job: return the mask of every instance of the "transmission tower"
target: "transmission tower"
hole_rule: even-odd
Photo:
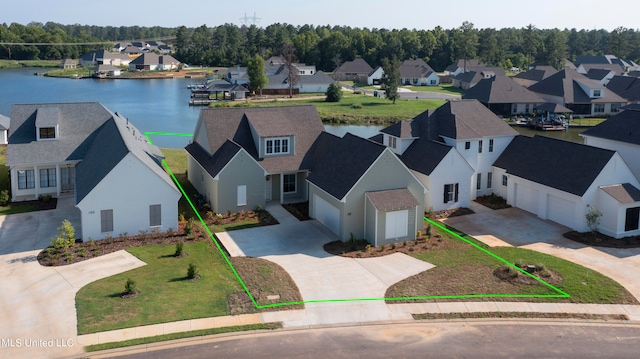
[[[240,18],[240,20],[245,26],[254,25],[255,25],[262,19],[257,17],[255,11],[253,15],[254,16],[247,16],[246,12],[243,17]]]

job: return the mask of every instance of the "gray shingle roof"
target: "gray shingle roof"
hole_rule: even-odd
[[[600,189],[611,196],[615,199],[622,204],[630,204],[640,202],[640,190],[631,184],[627,183],[623,184],[619,184],[607,186],[601,186]]]
[[[513,77],[520,78],[535,81],[540,81],[558,72],[556,69],[551,66],[536,66],[534,69],[522,72]]]
[[[509,77],[500,75],[490,78],[480,80],[476,85],[465,92],[462,97],[464,99],[475,99],[485,104],[523,103],[544,103],[545,101],[533,92],[518,84]]]
[[[556,189],[582,197],[616,152],[613,151],[566,141],[540,136],[529,137],[520,135],[512,141],[495,162],[494,166],[504,169],[510,174]]]
[[[599,83],[586,77],[575,70],[569,69],[565,69],[529,87],[529,90],[541,94],[545,94],[564,98],[565,104],[582,103],[626,103],[627,101],[614,93],[605,88]],[[603,89],[603,97],[599,98],[591,98],[585,93],[580,84],[593,89]]]
[[[636,145],[640,145],[640,111],[632,110],[625,110],[601,123],[584,131],[581,135],[595,137],[622,142]]]
[[[346,73],[353,74],[361,74],[365,75],[370,73],[373,69],[364,59],[360,58],[356,58],[355,60],[351,61],[347,61],[333,71],[334,74]]]
[[[177,65],[181,62],[169,55],[158,55],[154,53],[144,53],[129,63],[135,65],[145,65],[168,64],[173,64]]]
[[[0,115],[0,130],[8,130],[10,127],[10,118],[1,114]]]
[[[379,132],[385,133],[399,138],[415,138],[420,136],[419,130],[417,124],[418,123],[414,124],[414,119],[409,119],[398,122],[383,129]]]
[[[84,103],[18,104],[12,106],[9,140],[9,145],[7,149],[7,165],[14,165],[42,163],[51,163],[81,160],[86,153],[97,129],[101,127],[105,122],[115,115],[98,102],[93,103]],[[58,128],[60,140],[36,141],[36,119],[39,113],[50,111],[55,111],[57,108],[60,113]]]
[[[405,60],[400,67],[399,70],[401,77],[406,78],[425,78],[435,72],[424,60],[420,59],[414,60]]]
[[[464,68],[465,66],[465,61],[464,59],[460,59],[458,60],[452,64],[446,67],[445,71],[454,72],[459,68]],[[485,64],[476,59],[467,59],[466,61],[466,65],[467,71],[468,71],[470,67],[474,67],[485,66]]]
[[[426,139],[420,139],[413,142],[409,148],[399,157],[408,168],[426,175],[430,175],[441,162],[444,157],[452,150],[452,147],[442,143]]]
[[[386,212],[391,211],[413,208],[419,205],[418,201],[407,188],[402,189],[398,189],[368,192],[367,191],[366,195],[377,210]]]
[[[469,100],[449,101],[442,106],[435,110],[429,118],[429,122],[435,122],[436,128],[429,128],[430,134],[430,139],[438,139],[433,137],[434,134],[459,140],[464,139],[473,139],[491,136],[501,136],[516,135],[518,132],[506,124],[497,116],[478,101],[473,99]],[[434,126],[429,123],[429,127]]]
[[[213,177],[216,177],[220,172],[237,153],[241,150],[241,146],[230,140],[228,140],[211,156],[197,143],[191,143],[186,148],[187,152]]]
[[[108,120],[97,130],[82,161],[76,167],[76,204],[80,203],[105,177],[126,156],[130,153],[141,161],[148,168],[177,192],[178,190],[170,177],[162,168],[161,161],[164,157],[157,147],[149,143],[143,133],[138,130],[125,118],[116,113],[113,117]],[[129,179],[134,181],[139,179]]]
[[[317,186],[337,199],[341,200],[379,157],[386,148],[386,147],[378,143],[347,133],[342,139],[326,133],[322,133],[318,140],[324,142],[323,156],[316,156],[317,160],[313,165],[307,180]],[[349,156],[345,156],[348,152]]]
[[[266,107],[254,108],[208,108],[201,111],[200,120],[204,121],[209,148],[204,148],[209,154],[215,154],[227,140],[232,140],[243,148],[258,161],[261,166],[269,173],[276,173],[300,170],[303,159],[307,152],[324,128],[315,106],[306,105],[304,106]],[[279,136],[294,136],[295,155],[290,156],[276,156],[264,158],[258,158],[258,152],[251,131],[251,125],[260,136],[268,137]]]
[[[606,87],[608,89],[625,99],[629,101],[634,102],[640,101],[640,78],[636,77],[628,76],[614,76],[609,82]]]

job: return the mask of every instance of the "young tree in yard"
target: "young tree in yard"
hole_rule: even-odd
[[[400,66],[400,62],[395,55],[390,62],[388,58],[384,58],[382,61],[383,75],[381,81],[385,91],[385,95],[387,99],[392,101],[394,105],[399,96],[398,89],[400,81],[400,74],[399,70]]]
[[[258,53],[254,57],[249,60],[248,65],[247,71],[248,73],[250,86],[253,91],[259,90],[260,97],[262,95],[262,90],[268,83],[268,78],[266,75],[264,68],[264,60]]]
[[[293,44],[288,42],[283,45],[282,50],[282,56],[284,60],[285,64],[284,65],[287,72],[287,81],[289,89],[289,97],[292,98],[293,93],[293,89],[298,83],[300,74],[295,66],[297,59],[296,54],[296,50]]]
[[[591,206],[585,216],[587,223],[588,226],[591,230],[594,235],[596,234],[597,228],[600,223],[600,219],[604,213],[595,207]]]
[[[58,227],[58,233],[56,237],[51,240],[51,244],[53,248],[59,249],[63,249],[67,250],[73,246],[75,242],[75,229],[69,220],[64,219],[60,227]]]
[[[342,91],[340,87],[340,86],[335,83],[331,83],[328,87],[328,88],[325,94],[326,94],[326,102],[340,102],[340,101],[342,97]]]

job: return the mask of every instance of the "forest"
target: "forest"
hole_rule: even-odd
[[[211,27],[204,25],[194,28],[183,26],[177,28],[126,26],[121,27],[78,25],[65,25],[48,22],[23,24],[0,24],[0,59],[27,60],[56,60],[68,58],[77,58],[87,51],[98,48],[111,49],[114,43],[135,40],[164,39],[175,48],[174,56],[183,63],[208,66],[246,66],[252,55],[259,54],[264,58],[279,54],[284,44],[289,43],[294,45],[299,62],[314,65],[320,70],[330,72],[343,62],[362,57],[374,68],[382,63],[383,59],[395,56],[400,60],[422,58],[436,71],[440,71],[457,59],[479,58],[487,65],[526,68],[531,64],[538,62],[561,68],[566,60],[574,61],[578,55],[597,55],[608,54],[638,62],[640,58],[640,31],[622,27],[609,31],[602,29],[539,29],[532,25],[516,28],[475,28],[472,23],[464,22],[458,28],[444,29],[438,26],[430,30],[370,28],[356,28],[345,26],[298,26],[276,23],[264,27],[227,24]]]

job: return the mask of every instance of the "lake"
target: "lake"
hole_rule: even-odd
[[[125,79],[106,80],[90,79],[65,79],[34,76],[35,72],[43,69],[22,68],[0,70],[0,114],[10,117],[11,105],[21,103],[90,102],[100,102],[112,111],[117,112],[130,119],[137,128],[144,132],[150,131],[180,133],[193,133],[201,108],[188,105],[190,91],[186,86],[198,80],[192,79],[139,79],[135,80]],[[368,139],[386,126],[325,125],[325,131],[341,137],[348,132]],[[569,131],[542,132],[520,127],[515,127],[519,132],[530,136],[538,134],[582,143],[582,139],[577,135],[585,129],[569,129]],[[191,138],[187,137],[153,136],[153,140],[159,147],[178,148],[186,146]]]
[[[35,76],[34,73],[43,69],[23,68],[0,70],[0,114],[10,117],[12,104],[29,103],[83,102],[100,102],[113,112],[117,112],[130,119],[137,128],[144,132],[152,131],[180,133],[193,133],[201,108],[188,105],[190,91],[186,86],[198,81],[194,79],[145,79],[141,80],[119,79],[109,80],[87,79],[66,79]],[[340,136],[348,132],[364,137],[371,137],[385,126],[355,126],[325,125],[327,132]],[[176,137],[154,136],[153,140],[159,147],[180,148],[189,143],[190,137]]]

